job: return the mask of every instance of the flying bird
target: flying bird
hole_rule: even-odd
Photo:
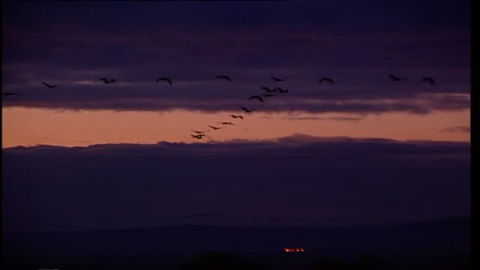
[[[160,78],[159,78],[155,81],[158,83],[160,81],[165,81],[169,83],[170,84],[172,84],[172,80],[170,78],[162,77]]]
[[[286,80],[275,77],[271,76],[273,77],[271,77],[274,81],[279,82],[285,81]]]
[[[260,88],[264,90],[268,92],[266,93],[270,93],[275,91],[267,87],[262,87]]]
[[[239,115],[232,115],[234,114],[230,115],[231,117],[236,119],[237,118],[244,119],[243,116]]]
[[[216,78],[225,79],[231,82],[232,82],[231,78],[227,76],[223,75],[221,76],[216,76]]]
[[[105,82],[103,83],[108,83],[106,84],[111,83],[113,83],[117,81],[115,79],[111,79],[109,80],[106,78],[100,78],[98,79]]]
[[[281,91],[283,89],[279,87],[276,88],[275,87],[272,91],[276,93],[277,92]]]
[[[393,75],[390,75],[390,78],[394,81],[399,81],[407,79],[405,78],[400,78]]]
[[[209,127],[213,129],[213,130],[217,130],[222,128],[221,127],[217,127],[209,125]]]
[[[252,96],[248,99],[250,100],[254,99],[258,99],[259,101],[264,102],[264,100],[259,96]]]
[[[428,82],[431,84],[434,84],[434,81],[432,77],[425,77],[421,79],[423,80],[421,81]]]
[[[60,86],[58,85],[51,85],[44,82],[42,83],[50,89],[56,87]]]
[[[329,78],[323,78],[319,80],[319,84],[320,84],[324,81],[331,82],[329,83],[334,83],[333,79]]]
[[[3,92],[2,91],[3,95],[8,96],[15,95],[19,95],[17,93],[9,92]]]
[[[241,108],[247,113],[249,113],[253,111],[253,110],[248,109],[242,106],[239,108]]]
[[[235,125],[233,123],[229,122],[223,122],[220,124],[227,125]]]
[[[198,139],[202,139],[203,136],[207,136],[205,135],[191,135],[192,137]]]

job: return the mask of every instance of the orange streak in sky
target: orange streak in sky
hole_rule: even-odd
[[[278,138],[298,134],[325,137],[341,136],[365,138],[373,137],[406,140],[463,141],[470,142],[470,133],[450,132],[439,132],[444,129],[459,126],[470,126],[470,111],[442,112],[420,115],[401,113],[390,113],[366,116],[358,121],[332,120],[333,117],[361,117],[361,116],[341,114],[300,114],[278,113],[270,114],[257,112],[247,115],[243,114],[245,119],[233,119],[228,115],[240,113],[238,112],[205,113],[181,110],[165,112],[117,112],[104,110],[100,111],[67,111],[11,107],[2,109],[3,148],[21,145],[30,146],[41,144],[68,146],[82,146],[106,143],[156,143],[160,141],[179,142],[225,141],[233,139],[257,140]],[[199,140],[192,137],[193,130],[206,131],[206,137]],[[298,117],[319,117],[322,119],[294,120]],[[208,125],[223,127],[219,130],[209,131]],[[221,122],[231,122],[236,125],[222,125]]]

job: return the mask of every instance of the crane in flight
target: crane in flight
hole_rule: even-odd
[[[107,84],[110,83],[114,83],[117,81],[115,79],[111,79],[109,80],[106,78],[99,78],[99,80],[100,80]]]
[[[49,88],[49,89],[61,86],[59,85],[51,85],[44,82],[42,83]]]
[[[264,90],[268,93],[271,93],[275,91],[273,90],[268,87],[264,87],[266,86],[260,88]]]
[[[284,79],[283,79],[271,76],[273,77],[271,77],[274,81],[278,82],[282,82],[286,80]]]
[[[256,99],[262,102],[264,102],[264,100],[259,96],[251,96],[249,99],[249,100]]]
[[[323,78],[319,80],[319,84],[320,84],[325,81],[332,83],[334,83],[333,79],[329,78]]]
[[[421,79],[423,80],[421,81],[425,82],[429,82],[430,84],[434,84],[434,81],[432,77],[425,77]]]
[[[406,80],[406,78],[402,78],[394,76],[395,75],[390,75],[390,78],[394,81],[399,81]]]
[[[216,78],[228,80],[227,81],[233,82],[232,81],[230,77],[225,75],[220,75],[222,76],[216,76]]]
[[[246,108],[242,106],[239,108],[241,108],[247,113],[251,113],[253,110]]]
[[[221,127],[217,127],[209,125],[208,126],[214,130],[218,130],[222,128]]]
[[[172,84],[172,80],[170,78],[162,77],[161,78],[157,78],[156,83],[158,83],[160,81],[165,81],[169,83],[170,85]]]
[[[237,118],[244,119],[244,117],[240,115],[232,115],[234,114],[230,115],[231,117],[236,119]]]
[[[198,139],[202,139],[204,135],[205,137],[206,135],[205,134],[201,134],[195,135],[192,134],[191,136],[194,138]]]

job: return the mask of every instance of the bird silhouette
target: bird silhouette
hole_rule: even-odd
[[[262,87],[260,88],[264,90],[268,92],[266,93],[270,93],[274,91],[273,90],[267,87]]]
[[[247,113],[249,113],[253,111],[253,110],[248,109],[242,106],[239,108],[241,108]]]
[[[53,88],[60,86],[58,85],[51,85],[44,82],[42,83],[50,89]]]
[[[115,79],[111,79],[109,80],[106,78],[99,78],[99,80],[104,81],[104,83],[108,84],[109,83],[113,83],[117,81]]]
[[[169,83],[170,84],[172,84],[172,80],[170,78],[162,77],[160,78],[159,78],[155,81],[158,83],[160,81],[165,81]]]
[[[319,80],[319,84],[320,84],[324,81],[331,82],[329,83],[334,83],[333,79],[329,78],[323,78]]]
[[[17,93],[9,92],[3,92],[2,91],[3,95],[8,96],[15,95],[19,95]]]
[[[274,81],[279,82],[285,81],[285,79],[281,79],[276,77],[271,76],[273,77],[271,77]]]
[[[273,89],[273,90],[271,91],[275,93],[280,91],[283,89],[279,87],[277,87]]]
[[[213,130],[217,130],[221,129],[221,127],[217,127],[209,125],[209,127],[213,129]]]
[[[258,99],[259,101],[264,102],[264,100],[259,96],[252,96],[248,99],[250,100],[254,99]]]
[[[221,122],[222,125],[235,125],[233,123],[229,122]]]
[[[204,138],[202,137],[207,135],[193,135],[194,134],[190,135],[194,138],[199,139],[201,139]]]
[[[239,115],[232,115],[234,114],[230,115],[231,117],[236,119],[237,118],[244,119],[243,116]]]
[[[216,78],[225,79],[231,82],[232,82],[231,78],[227,76],[223,75],[219,76],[216,76]]]
[[[434,84],[434,81],[432,77],[425,77],[421,79],[423,80],[421,81],[428,82],[431,84]]]
[[[390,75],[390,78],[394,81],[399,81],[407,79],[405,78],[400,78],[393,75]]]

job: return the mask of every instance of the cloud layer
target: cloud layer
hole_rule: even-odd
[[[378,220],[403,221],[465,215],[469,214],[469,183],[470,145],[466,143],[420,142],[403,142],[380,139],[318,138],[298,135],[271,141],[254,142],[246,141],[234,141],[226,143],[189,144],[161,142],[155,145],[101,145],[69,148],[50,146],[3,148],[4,229],[8,230],[32,228],[58,228],[67,224],[94,228],[127,227],[139,227],[190,222],[181,216],[203,213],[242,213],[249,216],[274,217],[284,216],[310,218],[321,220]]]
[[[246,104],[250,95],[261,93],[261,86],[288,88],[290,92],[283,97],[275,97],[256,109],[268,111],[286,111],[373,113],[397,111],[416,113],[425,113],[435,110],[461,110],[470,108],[469,64],[470,39],[468,15],[468,3],[455,1],[410,1],[387,5],[379,0],[361,4],[353,3],[307,1],[295,2],[254,3],[236,3],[232,6],[221,3],[86,3],[51,3],[39,5],[33,2],[5,3],[3,33],[3,90],[21,94],[3,99],[3,106],[14,106],[73,109],[152,110],[186,109],[208,111],[232,110]],[[174,85],[156,84],[154,79],[165,76],[173,78]],[[118,84],[103,85],[97,80],[101,77],[117,78]],[[318,85],[318,79],[331,76],[337,82],[333,85]],[[394,83],[389,80],[390,73],[409,78],[406,82]],[[420,78],[433,75],[437,85],[422,84]],[[231,84],[214,78],[221,74],[229,74],[233,80]],[[275,85],[270,76],[287,77],[287,82]],[[47,90],[42,81],[63,86]],[[318,11],[330,10],[319,17]],[[435,4],[435,10],[430,9],[430,4]]]

